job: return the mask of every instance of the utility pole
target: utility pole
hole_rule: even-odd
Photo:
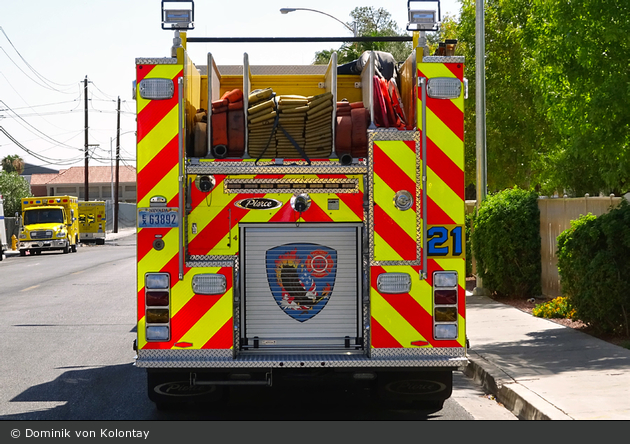
[[[476,38],[475,42],[476,50],[476,157],[476,191],[477,209],[479,209],[481,204],[486,197],[487,193],[487,171],[486,148],[486,105],[485,100],[486,96],[485,89],[485,22],[484,17],[485,11],[484,0],[476,0]],[[483,288],[482,278],[477,274],[476,287],[474,290],[474,295],[488,295],[487,290]]]
[[[117,142],[116,147],[116,176],[114,204],[114,219],[113,232],[116,233],[118,232],[118,213],[119,207],[118,203],[119,183],[119,170],[120,148],[120,108],[121,104],[120,97],[118,97],[117,108],[117,134],[116,138]]]
[[[89,201],[89,187],[88,164],[89,153],[88,134],[88,80],[86,74],[84,81],[84,99],[85,107],[84,105],[85,137],[85,145],[84,174],[84,201]]]

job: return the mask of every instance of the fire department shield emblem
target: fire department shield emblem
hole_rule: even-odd
[[[337,251],[325,246],[309,243],[291,243],[266,250],[266,265],[268,282],[273,296],[279,307],[292,318],[300,322],[307,321],[319,313],[329,301],[335,282],[337,263]]]

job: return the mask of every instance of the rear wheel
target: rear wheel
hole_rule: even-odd
[[[434,412],[441,410],[445,400],[451,396],[452,390],[452,371],[422,371],[382,372],[377,375],[378,391],[379,399],[390,408],[397,409],[410,409]]]
[[[167,410],[193,403],[198,405],[201,404],[205,407],[211,406],[216,407],[223,405],[226,398],[226,392],[225,387],[221,386],[203,385],[190,385],[190,373],[186,372],[179,372],[159,371],[151,369],[147,369],[147,387],[149,399],[154,402],[158,410]]]

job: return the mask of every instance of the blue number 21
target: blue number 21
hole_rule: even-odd
[[[428,255],[437,256],[445,256],[449,255],[449,245],[444,246],[447,242],[449,235],[452,236],[453,256],[458,256],[462,254],[462,227],[458,226],[454,228],[449,232],[446,227],[435,226],[437,227],[431,227],[427,232],[428,238]]]

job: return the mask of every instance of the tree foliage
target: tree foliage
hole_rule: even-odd
[[[323,50],[315,53],[314,64],[328,64],[333,52],[337,52],[338,63],[341,64],[350,62],[359,58],[363,52],[372,50],[377,51],[389,52],[397,61],[403,61],[408,57],[411,50],[411,46],[410,42],[357,42],[353,43],[345,43],[338,49]],[[347,24],[351,29],[356,22],[357,36],[383,37],[407,35],[403,30],[399,28],[396,22],[391,18],[391,14],[383,8],[365,7],[357,7],[350,14],[353,20]]]
[[[528,50],[523,43],[523,35],[526,31],[529,15],[529,2],[522,0],[487,0],[485,13],[486,137],[488,190],[492,192],[514,186],[529,189],[535,187],[543,175],[544,161],[547,156],[549,134],[549,125],[545,114],[538,106],[536,93],[531,81],[531,70]],[[466,183],[471,184],[476,182],[476,20],[475,0],[463,0],[460,21],[457,34],[463,49],[466,62],[466,76],[469,82],[469,97],[465,104],[465,133]]]
[[[630,72],[628,58],[630,47],[630,4],[625,0],[575,0],[559,2],[555,0],[487,0],[485,12],[486,80],[486,136],[488,185],[490,192],[515,185],[548,193],[565,191],[571,195],[609,193],[622,194],[630,190],[630,106]],[[458,35],[459,40],[465,43],[466,75],[470,83],[470,95],[466,105],[466,182],[474,184],[476,159],[475,116],[475,0],[463,0]]]
[[[630,82],[630,50],[630,3],[626,0],[576,0],[559,2],[552,0],[533,0],[529,28],[524,40],[530,50],[532,81],[557,135],[557,142],[549,163],[549,184],[557,188],[565,188],[576,196],[587,192],[595,194],[599,192],[621,194],[630,190]]]
[[[33,196],[32,195],[29,184],[23,177],[19,176],[17,172],[12,172],[0,171],[0,193],[3,197],[4,203],[4,212],[7,217],[13,216],[16,212],[21,212],[21,198]]]
[[[7,172],[15,172],[19,175],[23,173],[25,167],[25,163],[22,158],[18,155],[8,155],[3,158],[1,163],[2,165],[2,169]]]

